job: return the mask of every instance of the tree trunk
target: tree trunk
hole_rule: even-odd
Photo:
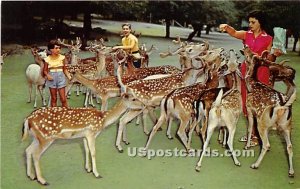
[[[89,8],[88,7],[90,6],[87,6],[84,12],[84,18],[83,29],[83,33],[81,39],[82,37],[82,44],[81,49],[85,49],[85,48],[87,45],[87,40],[88,40],[90,36],[90,32],[92,28],[91,23],[91,12]]]
[[[165,38],[170,38],[170,19],[168,18],[166,18],[166,34]]]

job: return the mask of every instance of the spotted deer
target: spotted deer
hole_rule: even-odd
[[[100,98],[102,102],[101,105],[101,110],[107,110],[108,100],[109,99],[114,97],[118,97],[121,95],[120,86],[119,84],[116,76],[109,76],[99,79],[94,79],[96,80],[86,78],[79,73],[75,73],[74,78],[84,85],[85,86],[90,89],[97,94]],[[131,70],[130,70],[128,74],[124,74],[122,77],[122,81],[126,84],[135,80],[140,79],[146,78],[148,76],[158,74],[170,74],[179,73],[179,69],[173,66],[167,65],[164,66],[162,66],[143,68]],[[124,56],[122,60],[118,60],[118,62],[122,62],[126,60],[126,56],[125,58]],[[127,64],[132,65],[132,62]]]
[[[220,54],[224,49],[220,48],[212,51],[214,53],[209,53],[207,56],[203,57],[203,63],[207,74],[208,74],[206,83],[198,83],[188,86],[176,89],[175,89],[164,97],[161,102],[161,115],[158,121],[152,130],[148,139],[145,149],[149,149],[148,148],[153,137],[157,131],[161,126],[165,120],[168,120],[167,138],[172,139],[171,132],[170,134],[171,129],[172,119],[176,118],[180,120],[180,125],[177,133],[182,142],[187,150],[188,151],[190,150],[190,146],[188,144],[188,139],[186,135],[185,131],[189,122],[195,118],[196,114],[194,110],[193,104],[199,97],[205,89],[210,88],[214,88],[218,87],[219,80],[218,73],[221,61]],[[206,64],[206,60],[212,61],[214,58],[214,64],[208,65]]]
[[[118,81],[121,87],[122,94],[122,99],[127,106],[128,111],[120,119],[116,143],[116,146],[119,152],[123,152],[122,146],[120,144],[123,135],[123,141],[128,144],[126,133],[126,124],[145,110],[150,110],[156,107],[158,107],[163,97],[173,90],[173,89],[193,84],[199,76],[199,75],[203,73],[203,68],[196,69],[192,68],[186,70],[177,74],[174,74],[170,76],[157,79],[143,80],[136,80],[125,85],[121,79],[121,66],[119,66],[118,73]]]
[[[294,78],[295,80],[296,70],[289,66],[284,64],[289,61],[288,60],[284,60],[278,63],[268,60],[269,51],[264,51],[261,56],[256,58],[263,59],[263,64],[264,66],[268,66],[270,72],[270,76],[269,81],[272,87],[276,81],[277,82],[283,82],[287,87],[286,93],[285,94],[289,96],[293,93],[295,87]],[[249,48],[245,47],[246,48],[240,51],[243,54],[247,54],[252,57],[254,55]]]
[[[209,48],[209,44],[208,42],[200,44],[194,44],[192,43],[188,44],[180,41],[180,38],[178,42],[179,44],[180,42],[180,47],[176,50],[173,52],[170,51],[170,47],[168,51],[169,52],[164,52],[160,53],[160,57],[163,58],[167,57],[168,56],[173,56],[178,54],[179,56],[179,60],[180,66],[182,71],[187,68],[191,68],[193,66],[192,59],[193,58],[196,56],[204,54]]]
[[[251,167],[255,169],[258,168],[264,156],[269,149],[270,145],[268,138],[268,131],[271,127],[276,126],[283,134],[286,141],[287,146],[287,150],[289,162],[289,170],[288,172],[290,177],[294,177],[294,172],[292,160],[293,155],[291,139],[290,137],[292,128],[291,124],[292,116],[292,104],[296,98],[296,89],[295,87],[290,97],[272,88],[261,83],[256,79],[255,74],[257,69],[260,65],[264,64],[264,60],[257,56],[250,53],[246,53],[247,49],[244,52],[246,57],[247,69],[246,77],[245,77],[248,94],[247,95],[247,102],[246,100],[248,119],[249,123],[248,128],[248,138],[247,143],[245,147],[246,149],[250,147],[250,142],[251,134],[253,126],[253,123],[256,119],[257,125],[257,129],[262,142],[262,147],[261,152],[257,160]]]
[[[140,46],[141,62],[141,68],[149,67],[149,56],[155,51],[153,50],[158,50],[158,48],[156,46],[152,45],[151,46],[149,50],[147,49],[145,44],[142,44],[141,48]]]
[[[209,112],[211,108],[214,101],[215,101],[220,90],[222,88],[223,92],[226,92],[233,87],[234,82],[236,83],[237,78],[233,73],[235,72],[239,74],[238,65],[240,64],[237,59],[238,59],[237,55],[234,50],[231,49],[229,52],[229,56],[226,56],[220,65],[219,72],[219,84],[218,88],[214,88],[206,89],[205,92],[200,95],[198,99],[197,98],[193,105],[197,116],[190,126],[188,135],[189,135],[188,141],[188,145],[190,148],[192,134],[196,127],[197,134],[201,134],[204,143],[206,139],[206,133],[208,122]],[[227,145],[226,144],[226,133],[221,127],[218,139],[221,144],[220,134],[223,132],[224,133],[223,142],[223,146]],[[200,120],[202,125],[201,130],[197,129]],[[203,111],[204,113],[204,117],[200,116]],[[222,57],[226,54],[222,53]],[[224,79],[224,83],[220,82]],[[221,74],[226,69],[225,73]]]
[[[32,180],[38,179],[36,180],[43,185],[48,185],[48,183],[42,175],[39,161],[42,155],[50,146],[55,140],[60,139],[68,140],[78,138],[83,138],[85,153],[85,168],[87,172],[93,172],[94,176],[101,179],[101,177],[96,168],[96,153],[95,148],[96,142],[96,138],[105,128],[114,123],[125,110],[123,102],[121,100],[113,109],[104,112],[93,108],[75,108],[55,107],[41,108],[33,112],[26,118],[24,123],[22,140],[25,140],[29,134],[33,137],[33,141],[26,149],[27,176]],[[34,166],[35,174],[32,169],[32,160]],[[90,164],[90,157],[92,161]]]
[[[241,95],[240,82],[241,74],[238,67],[239,63],[235,60],[232,61],[231,58],[235,56],[233,51],[230,51],[230,60],[228,64],[227,63],[228,68],[227,72],[223,74],[225,75],[230,74],[233,81],[232,88],[224,94],[222,89],[219,93],[216,99],[212,105],[208,115],[207,136],[205,139],[203,147],[201,156],[196,166],[196,171],[200,171],[200,169],[204,155],[205,154],[212,135],[214,130],[218,127],[223,126],[227,128],[228,132],[228,137],[227,142],[228,146],[233,158],[235,165],[239,166],[241,165],[237,158],[235,153],[233,149],[233,141],[236,128],[240,115],[242,111],[242,102]]]
[[[80,53],[80,48],[82,45],[82,44],[79,37],[76,37],[76,40],[75,45],[73,41],[71,41],[71,44],[68,44],[63,41],[65,40],[58,39],[58,43],[63,46],[68,48],[69,50],[68,56],[67,54],[66,57],[70,59],[68,63],[72,65],[77,65],[80,61],[78,55],[79,51]]]

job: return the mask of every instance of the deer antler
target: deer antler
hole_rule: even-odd
[[[180,44],[181,42],[181,40],[179,36],[176,36],[176,40],[171,41],[176,44]]]

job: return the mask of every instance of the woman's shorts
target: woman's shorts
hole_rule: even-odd
[[[61,88],[66,87],[66,81],[65,74],[61,71],[57,72],[49,72],[49,73],[53,78],[53,80],[49,81],[48,79],[46,82],[46,86],[50,88],[59,88],[57,89]]]

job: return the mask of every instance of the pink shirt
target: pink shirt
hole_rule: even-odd
[[[259,56],[265,50],[267,50],[269,46],[272,42],[272,37],[264,32],[263,32],[256,37],[256,38],[251,30],[250,30],[246,32],[246,35],[244,40],[243,43],[248,46],[251,50],[253,52],[257,53]]]

